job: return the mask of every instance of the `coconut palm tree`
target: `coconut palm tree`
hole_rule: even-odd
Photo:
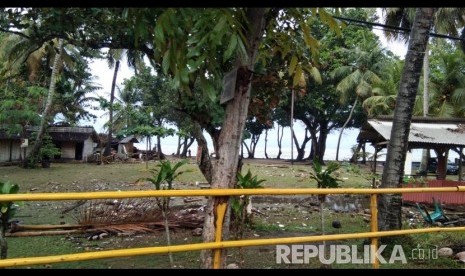
[[[109,49],[107,57],[107,61],[110,68],[113,67],[114,69],[112,82],[110,94],[109,109],[109,120],[107,125],[108,127],[108,136],[106,145],[102,156],[108,156],[111,152],[111,143],[113,135],[113,112],[114,94],[116,83],[117,76],[120,64],[120,60],[122,59],[123,49]]]
[[[110,94],[109,109],[109,120],[107,125],[108,129],[108,141],[105,148],[103,155],[108,156],[111,151],[111,141],[113,134],[113,117],[113,113],[115,94],[116,80],[121,61],[125,54],[128,64],[128,66],[134,68],[136,75],[139,68],[143,62],[143,54],[134,50],[116,49],[109,49],[107,53],[107,61],[110,68],[114,67],[114,70],[111,88]]]
[[[387,148],[386,164],[383,171],[381,187],[385,188],[392,187],[397,187],[402,183],[403,171],[403,165],[405,161],[408,144],[408,135],[410,128],[410,123],[413,111],[412,105],[414,105],[423,63],[424,53],[428,43],[429,33],[433,25],[435,10],[434,8],[417,8],[416,11],[407,53],[405,60],[405,64],[401,79],[401,83],[395,108],[391,135],[389,141]],[[379,212],[379,230],[388,230],[401,229],[402,224],[401,219],[401,212],[402,200],[400,195],[384,194],[380,198],[378,206]]]
[[[25,158],[24,165],[26,168],[28,165],[28,159],[35,160],[39,153],[46,127],[47,123],[49,120],[50,113],[53,102],[54,95],[58,76],[59,75],[60,63],[62,57],[63,49],[63,39],[58,39],[58,44],[57,46],[58,50],[58,54],[56,54],[54,58],[51,76],[49,89],[48,91],[46,103],[41,117],[41,121],[34,145],[29,155]]]
[[[122,90],[117,85],[118,95],[114,99],[115,101],[113,105],[113,131],[116,133],[135,127],[134,123],[135,124],[141,108],[140,103],[140,95],[135,91],[129,88],[126,84]],[[99,100],[104,108],[108,108],[110,104],[105,98],[100,98]],[[108,129],[108,123],[104,124],[104,128]],[[102,116],[107,116],[109,112],[105,112]]]
[[[340,132],[336,153],[336,162],[338,159],[340,142],[344,129],[350,121],[355,108],[359,102],[371,96],[373,92],[372,90],[374,85],[381,83],[382,81],[379,75],[384,64],[383,51],[377,40],[373,40],[369,41],[366,41],[353,50],[343,49],[349,56],[350,64],[336,68],[331,74],[332,78],[339,80],[336,89],[341,95],[340,101],[344,104],[348,102],[348,100],[353,99],[355,93],[355,99],[352,105],[349,115]]]
[[[379,83],[374,86],[372,90],[373,94],[372,96],[363,101],[362,106],[366,113],[371,117],[378,115],[392,115],[395,105],[402,72],[404,64],[404,62],[399,60],[394,60],[386,66],[385,71],[381,75],[383,82]]]
[[[457,49],[450,44],[444,41],[437,41],[432,47],[432,52],[431,61],[433,68],[431,71],[431,106],[430,104],[431,113],[439,117],[463,117],[464,103],[463,99],[465,91],[465,56],[463,52]]]
[[[458,30],[462,27],[461,38],[465,37],[465,10],[464,8],[438,8],[436,14],[434,21],[434,30],[441,33],[445,33],[454,36],[458,36]],[[385,13],[385,25],[394,26],[410,29],[411,28],[415,12],[415,8],[383,8],[383,12]],[[429,106],[429,55],[428,46],[425,51],[423,71],[423,116],[426,117],[430,115]],[[394,32],[386,28],[385,34],[388,39],[400,39],[406,41],[409,39],[409,32]],[[429,159],[429,150],[424,149],[422,155],[420,170],[426,170],[427,162]],[[465,40],[461,41],[462,50],[465,52]]]
[[[57,39],[52,39],[40,45],[38,45],[22,36],[10,34],[0,41],[2,48],[1,59],[4,63],[1,72],[2,76],[12,78],[25,73],[28,82],[27,86],[33,87],[36,90],[45,90],[46,99],[42,111],[40,120],[39,129],[34,146],[27,157],[24,160],[24,166],[28,167],[28,160],[34,164],[40,148],[43,135],[47,124],[52,122],[57,113],[65,110],[66,101],[62,102],[57,100],[56,92],[60,90],[60,95],[65,93],[59,89],[68,80],[65,72],[69,73],[68,77],[72,75],[76,64],[82,64],[85,62],[80,53],[76,48],[70,45],[64,45],[64,42]],[[67,95],[67,98],[72,98],[77,95]],[[59,74],[63,74],[64,78],[58,78]],[[76,105],[76,101],[67,100]],[[49,68],[52,68],[52,73],[48,72]],[[24,64],[26,71],[22,70]],[[80,110],[74,106],[72,109]],[[58,84],[58,79],[62,80]],[[48,90],[44,87],[48,86]],[[26,29],[25,33],[29,32]],[[80,114],[86,114],[85,112]]]
[[[75,47],[70,48],[66,48],[71,52],[75,62],[72,70],[64,70],[63,75],[64,77],[57,87],[57,95],[52,114],[54,114],[55,120],[61,120],[72,125],[77,125],[80,120],[87,120],[97,117],[89,111],[93,103],[98,101],[97,97],[88,95],[102,89],[99,85],[92,81],[95,79],[89,71],[88,62],[84,58],[79,55],[79,51]]]

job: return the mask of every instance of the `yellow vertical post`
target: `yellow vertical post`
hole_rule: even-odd
[[[228,202],[222,202],[216,206],[216,213],[217,215],[215,223],[216,227],[215,240],[215,242],[221,242],[222,238],[222,232],[224,219],[226,211],[227,203]],[[213,268],[218,270],[221,266],[221,248],[217,248],[219,249],[215,249],[214,253]]]
[[[371,194],[370,208],[371,210],[371,232],[377,232],[378,230],[378,219],[377,198],[377,194]],[[378,238],[376,237],[372,237],[374,238],[371,238],[371,260],[374,269],[378,269],[379,267],[379,261],[375,253],[378,249]]]

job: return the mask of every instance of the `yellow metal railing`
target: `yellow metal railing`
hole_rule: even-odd
[[[319,189],[315,188],[303,189],[221,189],[199,190],[161,190],[139,191],[94,192],[70,193],[48,193],[0,195],[0,201],[45,201],[95,199],[137,198],[150,197],[218,196],[261,195],[303,195],[326,194],[371,194],[370,206],[371,214],[371,232],[298,237],[242,240],[238,241],[221,241],[221,231],[226,210],[226,204],[219,204],[216,211],[217,215],[216,223],[217,229],[214,242],[181,245],[124,249],[38,257],[13,258],[0,260],[0,267],[7,267],[68,262],[81,261],[97,259],[134,256],[204,250],[214,250],[213,268],[220,268],[221,249],[226,248],[300,243],[349,239],[371,238],[371,243],[376,250],[378,246],[378,238],[390,236],[425,233],[465,231],[465,227],[451,227],[445,228],[441,227],[417,229],[386,231],[378,231],[377,208],[377,194],[384,194],[428,192],[465,192],[465,185],[456,187],[414,188],[391,188],[369,189],[346,188],[332,189]],[[378,260],[372,255],[373,268],[379,268]]]

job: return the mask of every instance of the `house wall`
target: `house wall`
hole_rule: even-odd
[[[75,142],[70,142],[65,141],[61,142],[61,158],[64,159],[74,159],[75,157]]]
[[[89,136],[84,142],[83,151],[82,155],[84,160],[86,161],[87,156],[92,155],[93,153],[94,147],[94,143],[91,137]]]
[[[134,151],[134,145],[132,142],[130,143],[125,144],[126,149],[128,153],[128,154],[132,154]]]
[[[11,161],[10,158],[10,140],[0,140],[0,162],[19,161],[21,156],[21,153],[23,149],[20,148],[20,140],[13,140],[11,144]]]

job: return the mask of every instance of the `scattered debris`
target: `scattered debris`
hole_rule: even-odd
[[[233,263],[229,264],[226,266],[226,269],[239,269],[240,268],[237,264]]]
[[[200,201],[203,199],[199,198],[197,198],[187,197],[183,199],[184,203],[188,203]]]
[[[88,239],[93,240],[101,239],[113,234],[118,235],[144,233],[148,233],[164,229],[164,220],[161,211],[153,198],[143,198],[141,199],[105,200],[83,200],[64,210],[64,212],[68,212],[79,207],[77,214],[77,224],[73,225],[68,224],[56,225],[23,225],[19,223],[12,223],[10,231],[7,235],[11,237],[28,236],[61,235],[80,233],[85,233],[89,234]],[[171,207],[168,216],[168,227],[173,229],[180,228],[194,229],[199,228],[201,233],[204,221],[204,206],[200,205],[194,206],[176,205]]]
[[[192,230],[192,235],[195,236],[201,236],[203,231],[203,229],[201,228],[197,228]]]
[[[465,251],[464,251],[457,253],[455,256],[455,258],[462,262],[465,262]]]
[[[443,247],[443,248],[438,249],[438,256],[443,257],[448,257],[453,255],[453,250],[451,248],[447,247]]]
[[[80,200],[78,201],[74,204],[71,206],[64,209],[64,210],[60,213],[65,214],[83,205],[88,201],[86,200]]]

